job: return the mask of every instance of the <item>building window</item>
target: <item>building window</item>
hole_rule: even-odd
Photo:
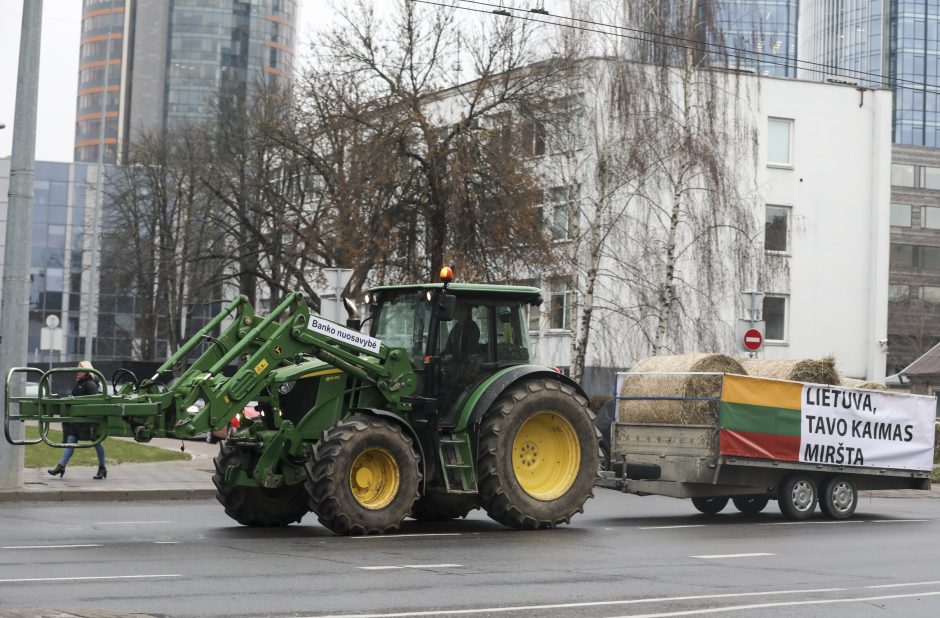
[[[787,317],[786,313],[787,305],[787,297],[779,295],[765,295],[763,301],[763,318],[765,322],[765,338],[767,341],[782,342],[786,341],[786,335]]]
[[[571,296],[571,292],[567,283],[561,280],[556,280],[551,283],[550,300],[550,321],[549,328],[555,330],[570,330]]]
[[[567,187],[556,187],[550,190],[547,199],[551,224],[552,236],[554,240],[570,240],[577,235],[578,212],[577,207],[577,196],[579,189],[576,185]]]
[[[911,205],[905,204],[891,204],[890,221],[890,225],[902,227],[911,227],[911,215],[912,209]]]
[[[522,142],[527,154],[535,156],[540,156],[546,154],[546,142],[545,127],[543,123],[538,121],[526,121],[522,127]]]
[[[766,210],[765,239],[765,250],[775,252],[785,252],[789,251],[789,222],[790,208],[781,206],[773,206],[767,205]]]
[[[912,188],[915,187],[915,165],[899,164],[892,164],[891,179],[892,186],[908,187]]]
[[[792,166],[792,145],[793,119],[773,118],[768,118],[768,140],[767,161],[768,165],[775,166]]]
[[[940,229],[940,207],[924,207],[923,212],[922,227],[929,229]]]
[[[911,270],[914,266],[914,245],[898,244],[892,244],[890,247],[890,267]]]
[[[926,309],[934,311],[940,309],[940,287],[934,286],[923,286],[921,289],[922,300]]]
[[[923,167],[922,186],[923,188],[928,189],[940,190],[940,168],[934,167]]]
[[[921,247],[922,257],[921,266],[922,270],[940,272],[940,247],[935,247],[926,246]]]
[[[890,284],[888,291],[888,297],[889,303],[905,304],[909,301],[910,295],[910,286],[905,284]]]

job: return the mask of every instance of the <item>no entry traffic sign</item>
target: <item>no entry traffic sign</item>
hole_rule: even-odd
[[[763,334],[757,329],[752,328],[745,331],[743,339],[744,348],[750,351],[757,351],[762,346],[763,340]]]

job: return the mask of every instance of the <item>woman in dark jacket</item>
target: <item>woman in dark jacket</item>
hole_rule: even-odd
[[[62,423],[64,440],[69,443],[75,443],[79,440],[89,441],[93,439],[92,432],[93,425],[86,423]],[[87,372],[78,372],[76,379],[76,383],[72,390],[72,395],[76,396],[96,394],[100,392],[100,386],[96,376]],[[99,465],[97,474],[92,478],[99,480],[106,478],[107,474],[105,463],[105,453],[103,444],[99,443],[95,447]],[[55,468],[47,470],[48,474],[63,476],[68,462],[75,449],[70,447],[65,449],[62,458]],[[82,361],[77,365],[82,368],[92,368],[90,361]]]

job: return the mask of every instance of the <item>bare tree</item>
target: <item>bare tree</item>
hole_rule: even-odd
[[[398,183],[397,193],[381,182],[358,187],[368,196],[357,205],[369,204],[367,227],[387,228],[386,242],[358,255],[369,263],[374,277],[399,276],[424,279],[446,262],[457,265],[464,278],[495,281],[509,279],[525,265],[550,263],[555,253],[541,222],[535,180],[525,156],[522,127],[543,109],[544,90],[567,68],[560,62],[535,63],[533,32],[527,23],[505,20],[485,24],[477,33],[463,34],[450,8],[425,9],[402,0],[390,24],[382,24],[363,0],[341,11],[343,24],[327,35],[317,57],[321,66],[329,64],[333,75],[343,75],[342,85],[357,84],[349,93],[333,88],[343,105],[318,106],[318,112],[328,109],[332,120],[342,120],[349,142],[330,144],[346,165],[367,163],[360,157],[349,158],[361,144],[379,154],[391,171],[381,175]],[[340,175],[335,164],[328,165],[332,179],[351,179],[357,173],[350,167]],[[461,62],[472,81],[459,84],[457,64]],[[342,195],[337,184],[335,197],[349,202],[351,195]],[[324,84],[322,71],[310,83]]]
[[[220,236],[211,232],[214,203],[202,189],[200,181],[205,152],[202,142],[190,132],[163,135],[149,134],[132,146],[128,163],[125,167],[113,169],[111,173],[108,218],[105,226],[102,293],[135,293],[138,307],[134,339],[139,342],[137,352],[141,358],[152,359],[177,350],[188,334],[188,313],[193,305],[213,299],[220,263],[214,256],[222,253]],[[168,350],[159,349],[158,340],[167,340]]]
[[[665,3],[618,0],[575,5],[600,23],[629,23],[631,28],[657,34],[642,42],[604,34],[590,39],[566,37],[564,49],[580,57],[595,54],[594,58],[579,65],[580,82],[575,86],[583,95],[585,148],[559,166],[568,186],[578,186],[577,200],[571,200],[583,226],[570,244],[572,270],[570,278],[577,292],[578,323],[571,340],[571,373],[581,377],[594,321],[632,335],[613,342],[598,342],[594,349],[609,348],[609,359],[641,356],[698,349],[717,350],[730,348],[732,325],[724,318],[735,305],[740,286],[757,283],[762,251],[754,244],[759,235],[753,204],[756,157],[756,131],[749,106],[755,92],[734,73],[717,70],[702,44],[706,32],[717,32],[712,3],[693,0]]]

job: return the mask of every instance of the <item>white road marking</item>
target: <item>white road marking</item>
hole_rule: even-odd
[[[777,526],[800,525],[833,525],[856,524],[862,524],[867,522],[864,520],[836,520],[832,521],[822,520],[817,521],[797,521],[777,522],[761,523],[756,525],[761,526]]]
[[[843,588],[826,588],[824,589],[790,590],[746,593],[728,593],[722,594],[623,600],[517,606],[464,609],[387,613],[357,614],[329,615],[308,616],[302,618],[399,618],[429,616],[460,615],[467,615],[487,613],[501,613],[538,610],[612,606],[619,605],[631,605],[648,603],[745,597],[777,595],[789,595],[847,591]]]
[[[911,522],[916,523],[929,522],[932,520],[924,519],[893,519],[891,520],[869,520],[873,523],[907,523]]]
[[[711,559],[742,558],[749,557],[757,557],[774,556],[777,554],[769,553],[742,553],[740,554],[729,554],[707,555],[697,555],[689,556],[690,558]]]
[[[940,591],[935,592],[916,593],[901,595],[891,595],[871,597],[801,601],[782,602],[759,604],[717,607],[704,609],[649,614],[622,616],[615,618],[661,618],[720,613],[735,611],[743,611],[779,607],[791,607],[813,605],[857,603],[866,603],[885,600],[923,597],[940,595]]]
[[[20,549],[52,549],[75,548],[100,547],[103,545],[99,544],[70,544],[68,545],[38,545],[16,546],[4,546],[0,549],[7,549],[11,550]]]
[[[363,539],[390,539],[403,538],[428,537],[461,536],[463,533],[416,533],[412,534],[396,534],[351,536],[345,538],[358,540]]]
[[[90,581],[113,580],[139,579],[179,578],[183,576],[179,574],[161,574],[157,575],[125,575],[103,576],[63,577],[35,578],[0,579],[0,584],[5,583],[46,582],[79,582]]]
[[[179,544],[179,542],[173,541],[156,541],[155,544]]]
[[[464,565],[456,564],[428,564],[424,565],[395,565],[381,566],[359,567],[357,568],[364,570],[387,570],[410,569],[422,569],[445,568],[454,568],[461,567]]]
[[[770,596],[777,595],[802,595],[814,593],[847,592],[864,588],[835,588],[769,591],[742,593],[727,593],[721,594],[606,601],[502,607],[407,612],[308,616],[303,618],[402,618],[427,616],[468,615],[490,613],[504,613],[539,610],[584,608],[588,607],[619,606],[682,601]],[[879,597],[770,603],[759,605],[735,606],[723,608],[711,608],[703,610],[690,610],[687,615],[698,613],[714,613],[756,608],[817,603],[833,603],[866,602],[872,600],[885,600],[893,598],[908,598],[940,595],[940,591],[916,594]],[[650,614],[645,618],[663,617],[684,614],[680,613]],[[906,585],[932,585],[940,582],[914,582]],[[642,618],[634,614],[628,618]]]
[[[112,521],[92,522],[96,525],[139,525],[162,524],[168,524],[173,522],[166,520],[156,520],[154,521]]]
[[[872,585],[866,586],[863,588],[870,589],[895,588],[904,587],[908,587],[924,585],[935,585],[940,584],[940,580],[936,581],[918,582],[908,583],[888,584],[876,585]]]
[[[705,524],[698,524],[696,525],[681,525],[661,526],[657,526],[639,527],[640,530],[678,529],[685,528],[696,528],[705,527]]]

